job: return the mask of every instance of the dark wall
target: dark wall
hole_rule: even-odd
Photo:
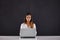
[[[36,24],[38,35],[37,33],[38,37],[40,35],[60,35],[60,10],[59,12],[60,9],[59,4],[60,6],[59,1],[60,0],[1,0],[0,3],[0,35],[19,35],[20,28],[20,24],[23,22],[25,14],[28,12],[31,12],[33,16],[34,21]]]

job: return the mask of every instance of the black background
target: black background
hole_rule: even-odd
[[[25,15],[27,12],[31,12],[33,16],[33,19],[36,24],[38,35],[37,33],[38,36],[45,35],[45,36],[49,35],[47,36],[52,35],[60,35],[60,10],[59,12],[60,8],[59,5],[60,7],[59,0],[0,0],[0,35],[19,35],[20,28],[20,24],[23,22]]]

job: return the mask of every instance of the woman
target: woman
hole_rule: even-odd
[[[25,17],[24,22],[21,24],[20,29],[28,28],[35,29],[36,29],[36,24],[33,22],[31,13],[27,13]],[[37,30],[36,33],[37,35]]]

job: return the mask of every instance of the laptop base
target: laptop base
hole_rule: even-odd
[[[23,38],[36,38],[34,37],[20,37]]]

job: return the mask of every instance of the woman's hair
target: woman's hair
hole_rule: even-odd
[[[27,13],[25,16],[24,23],[28,24],[27,23],[26,16],[29,15],[31,15],[30,26],[32,29],[33,27],[33,23],[32,14],[31,13]]]

